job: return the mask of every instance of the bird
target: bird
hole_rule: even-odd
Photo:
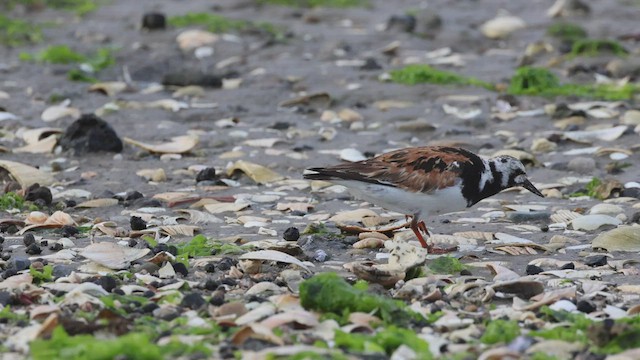
[[[411,217],[410,227],[422,246],[430,253],[444,253],[457,250],[457,247],[440,249],[426,242],[422,233],[430,237],[429,231],[422,219],[431,216],[463,210],[506,189],[519,186],[540,197],[545,197],[528,179],[523,163],[514,157],[506,155],[502,155],[491,158],[484,158],[462,147],[444,146],[423,146],[394,150],[365,160],[326,167],[315,167],[304,170],[303,178],[309,180],[322,180],[345,186],[353,196],[389,210],[405,214],[407,218]]]

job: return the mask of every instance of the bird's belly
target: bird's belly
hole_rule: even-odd
[[[467,207],[467,202],[462,195],[460,187],[456,186],[435,191],[429,194],[421,193],[415,193],[389,186],[349,181],[333,181],[336,183],[344,186],[348,188],[351,194],[360,199],[367,201],[391,211],[407,214],[414,214],[419,213],[423,216],[443,214],[462,210]]]

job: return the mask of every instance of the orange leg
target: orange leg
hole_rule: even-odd
[[[429,236],[431,236],[423,220],[418,222],[418,216],[413,215],[410,227],[420,242],[423,248],[427,249],[428,253],[433,254],[442,254],[457,251],[459,247],[455,246],[447,248],[437,248],[432,244],[428,244],[425,240],[422,234],[423,233]]]

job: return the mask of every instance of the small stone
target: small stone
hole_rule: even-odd
[[[5,279],[6,279],[12,276],[17,275],[17,270],[10,268],[6,270],[2,273],[2,278]]]
[[[134,248],[132,247],[136,247],[138,243],[137,240],[133,239],[129,239],[128,242],[128,246]]]
[[[634,197],[632,198],[640,199],[640,188],[634,187],[632,188],[627,188],[623,189],[620,195],[620,196],[625,197]]]
[[[42,251],[42,250],[38,245],[34,243],[27,247],[26,251],[25,252],[30,255],[37,255],[41,253]]]
[[[550,219],[551,213],[544,211],[514,211],[512,212],[508,212],[507,215],[508,218],[515,223],[519,223],[531,221],[545,221]]]
[[[35,244],[35,238],[33,234],[31,233],[26,233],[23,238],[23,241],[24,245],[28,247],[29,246],[33,244]]]
[[[130,225],[132,230],[136,231],[143,230],[147,228],[147,223],[141,217],[135,216],[131,216],[130,221]]]
[[[591,301],[587,300],[579,300],[576,305],[577,305],[577,310],[584,313],[589,314],[595,311],[596,307]]]
[[[211,273],[215,272],[216,268],[215,269],[215,264],[213,262],[209,262],[204,266],[204,270],[209,273]]]
[[[392,30],[393,31],[405,32],[410,33],[414,31],[416,26],[416,18],[411,15],[404,14],[402,15],[392,15],[387,22],[386,29],[388,31]]]
[[[154,302],[149,302],[144,305],[141,308],[142,313],[148,314],[159,308],[159,305]]]
[[[532,152],[537,153],[548,153],[553,151],[557,149],[557,144],[545,138],[537,138],[532,141],[531,150]]]
[[[220,285],[221,284],[217,281],[213,279],[207,279],[204,284],[203,286],[206,290],[213,291],[219,287]]]
[[[236,265],[236,261],[229,257],[223,257],[217,264],[217,268],[221,271],[226,271],[230,269],[231,269],[231,267]]]
[[[180,315],[177,307],[172,305],[173,306],[165,306],[159,307],[159,308],[152,311],[152,313],[153,317],[166,321],[170,321],[175,319],[176,318]]]
[[[151,290],[148,290],[146,291],[141,295],[147,298],[151,298],[151,297],[155,296],[155,292]]]
[[[471,271],[467,269],[464,269],[460,271],[460,275],[463,276],[470,276],[472,275]]]
[[[188,309],[196,310],[202,307],[206,302],[204,298],[200,294],[196,292],[192,292],[185,295],[182,300],[180,305],[183,307],[190,308]]]
[[[184,277],[186,277],[188,274],[188,270],[186,266],[182,263],[180,262],[176,262],[172,264],[175,272],[178,274],[180,274]]]
[[[316,249],[312,257],[314,261],[319,262],[324,262],[328,260],[329,258],[329,256],[324,250],[320,249]]]
[[[534,265],[527,265],[526,270],[526,275],[536,275],[544,271],[541,267]]]
[[[603,255],[595,255],[591,256],[588,256],[585,260],[585,265],[592,267],[603,266],[607,264],[608,258],[607,256]]]
[[[365,59],[365,63],[361,66],[360,65],[360,70],[367,71],[379,70],[383,68],[378,64],[378,63],[375,58],[370,58],[370,57]]]
[[[0,291],[0,305],[1,305],[4,307],[11,304],[12,302],[12,294],[6,291]]]
[[[157,274],[158,269],[159,271],[159,266],[153,263],[149,262],[146,262],[142,264],[136,269],[137,274],[142,272],[145,271],[149,274]]]
[[[216,180],[216,172],[215,168],[211,167],[207,167],[207,168],[201,170],[197,173],[196,178],[196,182],[209,181]]]
[[[216,306],[220,306],[224,304],[225,300],[225,295],[226,291],[224,287],[225,286],[219,286],[211,295],[211,297],[209,301],[210,304]]]
[[[72,266],[64,264],[57,264],[53,266],[52,272],[52,276],[56,279],[61,277],[65,277],[70,275],[73,271],[74,270]]]
[[[113,152],[118,153],[122,151],[123,147],[123,143],[113,128],[104,120],[92,114],[84,114],[81,118],[72,123],[65,131],[57,143],[65,150],[72,150],[79,155],[88,152]]]
[[[110,276],[102,276],[96,281],[95,282],[96,284],[101,286],[104,290],[110,293],[111,292],[116,288],[117,284],[116,280],[114,277]]]
[[[164,243],[161,243],[152,248],[152,252],[155,254],[157,254],[161,252],[165,252],[168,251],[168,245]]]
[[[0,244],[3,244],[5,240],[6,239],[2,236],[0,236]]]
[[[36,204],[40,203],[48,206],[52,204],[52,194],[49,188],[41,186],[37,183],[32,185],[27,188],[25,196],[25,200],[33,202]]]
[[[581,174],[591,174],[596,168],[596,162],[593,158],[587,157],[576,157],[569,161],[567,166],[569,170],[574,171]]]
[[[144,195],[138,191],[134,190],[130,190],[126,192],[123,200],[126,201],[131,201],[144,198]]]
[[[79,233],[80,232],[79,229],[73,226],[69,225],[64,225],[60,230],[62,237],[73,237]]]
[[[571,262],[564,264],[561,268],[561,270],[574,270],[575,268],[575,264],[572,262]]]
[[[151,12],[143,14],[142,23],[142,28],[149,30],[162,30],[166,28],[166,17],[164,14],[156,12]]]
[[[11,256],[11,253],[9,252],[3,252],[1,256],[1,259],[5,261],[6,261],[10,260]]]
[[[277,130],[286,130],[290,128],[291,126],[291,124],[287,122],[277,122],[272,125],[271,126],[270,128]]]
[[[178,254],[178,250],[176,246],[174,245],[169,245],[167,251],[169,253],[175,256],[179,255]]]
[[[49,250],[56,252],[62,250],[63,248],[63,247],[62,243],[56,242],[54,243],[53,243],[49,246]]]
[[[287,241],[297,241],[300,237],[300,233],[297,227],[289,227],[284,231],[283,235],[283,239]]]
[[[205,87],[218,88],[222,87],[222,77],[218,75],[207,73],[203,73],[197,70],[190,69],[192,70],[184,70],[164,75],[161,83],[166,86],[178,86],[182,87],[192,85],[197,85]]]

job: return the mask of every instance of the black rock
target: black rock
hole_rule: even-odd
[[[575,264],[572,262],[570,262],[566,264],[561,267],[562,270],[567,270],[571,269],[571,270],[575,269]]]
[[[152,249],[153,253],[156,254],[161,252],[169,250],[168,249],[168,245],[164,243],[160,243]]]
[[[178,254],[178,250],[176,246],[174,245],[169,245],[167,251],[169,253],[175,256],[179,255]]]
[[[204,266],[204,270],[209,273],[211,273],[215,272],[216,268],[215,269],[215,264],[213,262],[209,262]]]
[[[0,236],[0,244],[3,244],[5,240],[6,239],[2,236]]]
[[[632,188],[627,188],[623,189],[620,195],[623,197],[631,197],[640,199],[640,188],[634,187]]]
[[[23,241],[24,245],[28,247],[29,246],[33,244],[35,244],[35,238],[33,234],[31,233],[26,233],[23,237]]]
[[[217,268],[221,271],[225,271],[229,270],[232,266],[236,265],[236,263],[232,258],[228,257],[223,257],[217,264]]]
[[[215,180],[216,178],[216,172],[215,168],[211,167],[207,167],[207,168],[201,170],[197,173],[196,178],[196,182],[206,181]]]
[[[211,291],[215,290],[220,286],[219,282],[218,282],[213,279],[207,279],[204,284],[204,288],[207,290]]]
[[[69,225],[64,225],[60,230],[62,236],[65,237],[73,237],[79,233],[80,232],[79,229],[73,226]]]
[[[297,241],[300,237],[300,233],[297,227],[289,227],[284,231],[283,235],[283,239],[287,241]]]
[[[218,75],[204,73],[194,70],[185,70],[163,75],[162,84],[166,86],[182,86],[197,85],[205,87],[219,88],[222,87],[222,77]]]
[[[110,293],[111,292],[116,288],[117,284],[116,280],[114,277],[110,276],[103,276],[101,277],[95,281],[96,284],[101,286],[104,290]]]
[[[144,313],[149,314],[147,313],[152,313],[154,310],[159,308],[159,305],[154,302],[149,302],[141,307],[141,311]]]
[[[237,281],[235,279],[228,277],[224,278],[220,281],[220,284],[225,285],[232,286],[232,287],[236,285],[237,283]]]
[[[595,255],[591,256],[588,256],[585,260],[585,265],[592,267],[602,266],[606,265],[608,260],[607,256],[603,255]]]
[[[166,17],[164,14],[156,12],[151,12],[143,15],[142,22],[142,28],[150,30],[164,30],[166,27]]]
[[[180,262],[176,262],[172,264],[175,272],[181,274],[181,275],[186,277],[188,274],[188,270],[186,266],[182,263]]]
[[[640,223],[640,212],[637,212],[633,213],[630,219],[630,223]]]
[[[147,298],[150,298],[154,296],[155,294],[155,292],[150,290],[146,291],[141,295]]]
[[[470,276],[472,275],[471,271],[467,269],[464,269],[460,271],[460,275],[463,276]]]
[[[526,275],[535,275],[540,273],[544,271],[545,270],[540,267],[535,265],[527,265],[526,270]]]
[[[113,289],[112,293],[119,295],[126,295],[124,291],[122,289],[118,288],[114,289]]]
[[[82,154],[88,152],[111,152],[120,153],[123,148],[123,143],[113,128],[105,121],[92,114],[84,114],[81,118],[72,123],[65,131],[58,144],[65,150],[73,150],[77,154]]]
[[[129,206],[136,207],[134,208],[147,207],[162,207],[165,205],[157,199],[147,198],[138,198],[140,199],[136,199],[129,203]]]
[[[20,271],[28,269],[31,265],[31,261],[28,258],[24,257],[16,257],[10,261],[10,263],[9,267],[17,271]]]
[[[578,311],[588,314],[591,313],[596,310],[596,307],[591,301],[587,300],[579,300],[576,305]]]
[[[364,63],[361,67],[360,65],[360,70],[367,71],[379,70],[383,68],[378,64],[378,63],[375,58],[366,58],[365,61],[365,65]]]
[[[76,206],[77,204],[77,202],[76,201],[71,199],[72,200],[64,200],[64,203],[67,208],[72,208]]]
[[[144,198],[144,195],[138,191],[134,190],[131,190],[126,192],[123,200],[126,201],[132,201],[138,199]]]
[[[55,252],[59,251],[63,249],[63,245],[60,243],[59,243],[55,242],[57,243],[52,243],[49,247],[50,250]]]
[[[128,242],[128,246],[134,248],[132,247],[136,247],[138,243],[137,240],[133,239],[129,239]]]
[[[12,276],[17,275],[18,272],[14,269],[11,268],[7,269],[2,273],[2,278],[5,279],[6,279]]]
[[[25,252],[30,255],[37,255],[41,253],[42,251],[42,249],[36,244],[30,244],[32,245],[28,246]]]
[[[65,277],[70,275],[73,271],[74,269],[72,266],[64,264],[57,264],[53,266],[52,272],[52,276],[55,278]]]
[[[196,292],[192,292],[185,295],[182,300],[180,305],[183,307],[190,308],[188,309],[196,310],[200,308],[204,305],[205,305],[206,301],[200,294]]]
[[[286,130],[290,128],[291,126],[291,124],[287,122],[275,122],[270,128],[277,130]]]
[[[39,244],[39,245],[43,247],[47,247],[48,245],[48,240],[41,240]]]
[[[12,298],[12,294],[6,291],[0,291],[0,305],[3,305],[3,307],[11,304],[13,299]]]
[[[414,31],[416,26],[416,18],[412,15],[402,14],[404,15],[395,15],[391,16],[387,22],[386,29],[387,31],[392,30],[410,33]]]
[[[221,306],[225,301],[225,295],[226,291],[224,287],[220,285],[211,295],[211,299],[210,297],[209,303],[215,306]]]
[[[10,260],[11,256],[11,253],[7,251],[2,253],[0,258],[5,261],[6,261]]]
[[[159,266],[153,263],[149,262],[145,262],[139,266],[136,270],[136,272],[141,273],[139,272],[145,271],[150,274],[156,274],[159,269]]]
[[[143,230],[147,228],[147,223],[140,217],[136,216],[132,216],[130,219],[130,225],[131,229],[135,231],[139,230]]]
[[[30,201],[36,203],[40,202],[47,206],[51,205],[52,201],[52,194],[49,188],[41,186],[36,183],[27,188],[25,196],[25,200]]]

